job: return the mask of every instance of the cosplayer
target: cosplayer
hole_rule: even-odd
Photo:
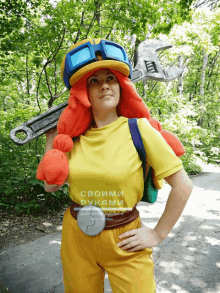
[[[130,80],[132,71],[130,62],[123,48],[115,43],[99,39],[87,39],[74,45],[64,57],[61,67],[62,79],[70,91],[67,108],[62,112],[57,125],[57,131],[50,131],[47,135],[46,154],[39,164],[37,172],[37,178],[44,181],[46,191],[53,192],[57,190],[68,180],[69,186],[69,193],[73,203],[65,212],[63,220],[61,251],[61,255],[65,293],[93,292],[99,293],[103,292],[105,270],[108,274],[113,292],[140,293],[156,293],[156,285],[154,279],[154,266],[152,258],[153,247],[165,239],[170,232],[180,216],[192,190],[192,183],[183,168],[181,160],[177,158],[184,153],[184,149],[177,137],[167,131],[163,130],[159,122],[151,118],[149,111],[139,96]],[[138,118],[138,125],[146,153],[147,158],[146,165],[148,170],[152,166],[155,185],[160,189],[164,178],[172,188],[164,212],[154,229],[150,229],[142,223],[136,205],[142,200],[144,183],[142,165],[132,140],[128,124],[128,118]],[[96,234],[89,234],[80,227],[80,219],[86,220],[88,216],[88,226],[103,225]],[[98,210],[100,222],[95,222],[91,216],[94,210]],[[83,213],[88,207],[90,214]]]

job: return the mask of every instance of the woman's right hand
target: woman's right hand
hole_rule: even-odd
[[[45,132],[46,138],[46,145],[45,152],[46,154],[49,150],[53,149],[53,141],[56,135],[58,135],[57,128],[56,128],[54,129],[53,129],[49,131],[46,134]]]

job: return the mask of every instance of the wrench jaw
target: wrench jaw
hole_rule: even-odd
[[[150,79],[163,82],[168,82],[173,80],[182,74],[183,70],[183,67],[174,67],[163,70],[160,60],[156,52],[173,47],[171,44],[164,43],[160,40],[146,40],[139,45],[136,53],[138,62],[133,71],[132,79],[131,81],[135,83],[141,80],[145,81]]]
[[[142,80],[143,81],[152,80],[164,82],[168,82],[173,80],[180,76],[183,73],[184,69],[183,67],[179,67],[173,66],[172,68],[164,69],[163,71],[162,67],[155,62],[145,61],[145,65],[140,68],[135,67],[135,68],[133,72],[131,82],[135,83]]]

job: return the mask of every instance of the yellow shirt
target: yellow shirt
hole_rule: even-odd
[[[70,186],[69,190],[70,198],[82,206],[91,204],[101,207],[106,212],[116,213],[132,209],[134,205],[140,201],[143,195],[144,184],[142,164],[132,140],[128,123],[128,119],[122,116],[113,122],[101,128],[92,128],[88,130],[75,141],[74,146],[68,155],[69,161],[69,172],[68,181]],[[138,118],[138,125],[144,145],[147,157],[147,170],[149,169],[149,165],[153,168],[158,179],[161,179],[171,175],[183,168],[181,160],[175,154],[169,145],[168,145],[159,132],[152,127],[146,118]]]

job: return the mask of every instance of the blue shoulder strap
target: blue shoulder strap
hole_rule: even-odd
[[[140,158],[142,162],[143,172],[144,179],[145,181],[146,173],[146,154],[145,150],[141,136],[137,123],[137,118],[131,118],[133,119],[128,119],[130,130],[133,142],[136,148]]]
[[[157,198],[158,190],[154,184],[153,180],[152,169],[150,166],[148,173],[146,178],[146,154],[145,150],[141,136],[137,123],[137,118],[131,118],[133,119],[128,119],[131,136],[135,147],[142,162],[143,171],[144,183],[144,188],[142,200],[143,201],[150,203],[154,203],[155,202]]]

